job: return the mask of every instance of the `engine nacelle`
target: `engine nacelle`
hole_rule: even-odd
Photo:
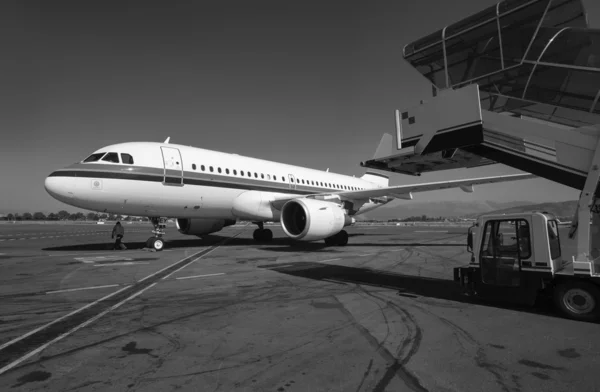
[[[177,219],[176,224],[178,231],[183,234],[199,236],[220,231],[223,227],[230,226],[236,223],[236,220],[226,219],[200,219],[196,218],[194,219],[184,218],[182,219]]]
[[[353,223],[353,218],[349,217],[336,203],[319,200],[301,198],[291,200],[285,203],[282,208],[280,221],[284,232],[290,237],[296,240],[307,241],[312,241],[324,239],[340,232],[344,227]]]

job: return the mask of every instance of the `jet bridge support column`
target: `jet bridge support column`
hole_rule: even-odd
[[[577,209],[569,235],[572,237],[576,230],[577,240],[577,247],[576,252],[577,256],[573,258],[573,267],[575,275],[588,275],[597,273],[594,262],[600,255],[598,251],[600,247],[600,214],[599,216],[600,199],[597,200],[595,195],[600,177],[600,137],[599,137],[584,186],[579,199]],[[595,236],[591,239],[591,233]]]

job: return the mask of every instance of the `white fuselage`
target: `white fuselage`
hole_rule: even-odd
[[[382,186],[359,178],[231,154],[180,145],[146,142],[133,142],[107,146],[92,154],[114,153],[111,157],[119,162],[106,161],[108,155],[104,155],[103,160],[77,163],[52,173],[45,181],[46,191],[55,198],[67,204],[89,210],[125,215],[182,218],[279,220],[279,211],[269,206],[273,199],[301,197],[309,195],[378,188]],[[390,200],[363,200],[356,205],[357,215],[382,205]]]

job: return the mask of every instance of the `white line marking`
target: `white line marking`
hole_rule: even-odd
[[[449,231],[445,230],[443,231],[441,230],[424,230],[420,231],[414,231],[417,233],[446,233]]]
[[[146,264],[150,264],[147,262],[114,262],[116,263],[104,264],[93,264],[94,267],[103,267],[120,266],[137,265]]]
[[[223,275],[226,273],[216,273],[214,274],[199,275],[182,277],[175,278],[176,280],[187,279],[198,278],[202,277],[206,277]]]
[[[333,261],[339,260],[342,258],[333,258],[335,259],[330,259],[318,261],[320,262],[324,262]]]
[[[371,253],[367,254],[360,254],[357,256],[368,256],[376,254],[374,253]]]
[[[128,285],[119,290],[104,297],[98,300],[84,306],[47,324],[44,325],[10,341],[0,346],[0,351],[7,347],[25,338],[46,328],[49,326],[54,324],[64,319],[84,310],[125,290],[132,286]],[[0,370],[0,374],[2,373]]]
[[[398,249],[394,250],[390,250],[390,252],[395,252],[405,250],[403,249]]]
[[[162,278],[162,280],[166,280],[168,278],[172,275],[197,261],[198,260],[211,253],[217,249],[223,244],[228,241],[234,238],[235,238],[241,234],[241,231],[233,236],[225,240],[220,244],[216,246],[212,249],[211,250],[195,259],[191,262],[186,264]]]
[[[130,300],[133,299],[141,294],[145,291],[153,287],[157,283],[153,283],[147,287],[137,292],[129,297],[97,315],[83,323],[73,328],[69,331],[64,333],[51,341],[41,346],[22,357],[0,369],[0,375],[40,352],[51,345],[59,341],[80,329],[90,324],[98,319],[102,317],[111,311],[116,309]]]
[[[84,290],[88,290],[104,288],[117,287],[120,285],[118,284],[114,284],[110,285],[94,286],[79,288],[67,289],[51,291],[46,292],[46,294],[50,294],[66,292],[70,292]]]

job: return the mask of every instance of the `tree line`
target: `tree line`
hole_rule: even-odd
[[[111,221],[115,221],[119,220],[124,221],[146,221],[147,217],[141,217],[125,216],[114,214],[105,214],[107,213],[100,214],[92,212],[85,214],[81,212],[71,213],[65,210],[62,210],[57,213],[50,213],[47,215],[42,212],[31,213],[27,212],[21,214],[17,213],[9,213],[2,219],[10,221],[40,221],[44,220],[55,221],[97,221],[102,220]]]

